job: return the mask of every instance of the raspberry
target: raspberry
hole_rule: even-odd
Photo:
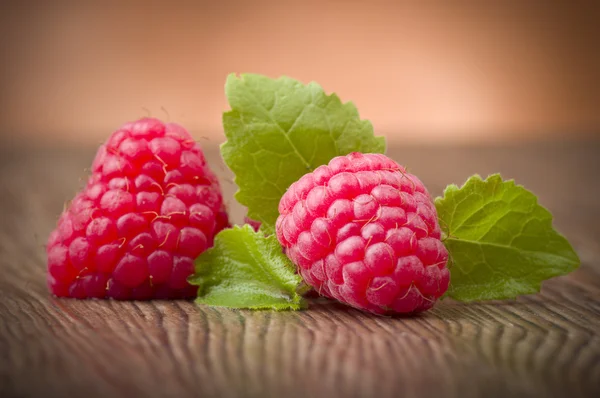
[[[280,201],[276,229],[277,237],[289,257],[297,266],[304,281],[321,294],[360,309],[380,314],[420,312],[429,309],[448,288],[449,272],[447,268],[448,252],[443,244],[435,207],[429,194],[420,180],[388,157],[378,154],[352,153],[332,159],[328,165],[319,167],[291,185]]]
[[[106,143],[99,148],[92,166],[92,172],[84,189],[78,193],[60,217],[57,227],[50,235],[47,246],[48,274],[47,280],[50,291],[57,296],[80,298],[146,299],[157,298],[180,298],[195,297],[197,288],[187,284],[187,278],[194,270],[194,259],[213,244],[214,235],[229,224],[218,180],[207,164],[201,149],[183,127],[171,123],[165,124],[156,119],[144,118],[136,122],[125,124],[110,136]]]

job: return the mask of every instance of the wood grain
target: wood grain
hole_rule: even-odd
[[[32,151],[0,149],[0,326],[0,397],[130,397],[135,396],[168,397],[409,397],[600,396],[600,384],[600,216],[598,179],[600,144],[490,148],[411,148],[391,150],[392,156],[418,174],[436,195],[447,182],[462,182],[471,174],[499,171],[532,189],[555,215],[556,226],[571,239],[584,264],[576,273],[546,282],[541,293],[512,301],[469,304],[445,301],[423,316],[402,318],[372,316],[323,299],[313,299],[309,310],[300,312],[238,311],[200,307],[186,301],[123,302],[66,300],[49,297],[45,285],[45,261],[43,244],[65,202],[78,189],[77,181],[91,161],[93,151],[51,149]],[[243,218],[243,208],[231,204],[235,222]],[[225,194],[230,198],[235,186],[224,182]],[[209,149],[209,159],[218,164],[217,153]],[[223,169],[220,173],[225,181],[231,176]]]

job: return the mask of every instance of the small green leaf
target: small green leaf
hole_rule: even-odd
[[[275,79],[253,74],[243,74],[239,77],[230,74],[224,88],[232,110],[223,114],[223,125],[227,140],[220,148],[225,162],[234,173],[239,190],[235,198],[248,209],[248,217],[261,222],[263,231],[272,233],[278,214],[278,204],[286,189],[303,175],[328,162],[335,157],[356,151],[366,153],[385,152],[385,142],[383,137],[374,137],[372,123],[360,119],[356,107],[351,103],[344,103],[334,94],[327,96],[319,85],[313,82],[305,85],[298,81],[287,77]]]
[[[283,252],[275,235],[265,237],[263,233],[256,232],[248,225],[222,230],[216,237],[214,247],[203,253],[196,261],[196,273],[189,278],[189,283],[199,286],[197,303],[232,308],[290,310],[297,310],[305,307],[305,303],[300,295],[302,279],[296,274],[294,266]]]
[[[539,291],[543,280],[571,272],[579,266],[579,258],[567,240],[553,229],[551,213],[538,204],[536,196],[521,186],[515,184],[513,180],[504,181],[497,173],[483,180],[478,176],[473,176],[460,188],[453,184],[446,188],[443,198],[437,198],[435,202],[441,226],[446,232],[445,244],[449,251],[451,260],[451,283],[448,294],[452,298],[463,301],[470,301],[514,298],[519,295],[535,293]]]

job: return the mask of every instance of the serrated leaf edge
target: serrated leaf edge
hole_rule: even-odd
[[[571,258],[555,255],[566,260],[572,265],[573,270],[577,269],[581,263],[579,256],[565,236],[554,228],[554,218],[551,212],[547,208],[540,204],[537,196],[520,184],[517,184],[514,179],[503,180],[500,173],[494,173],[483,179],[478,173],[471,176],[459,187],[455,184],[449,184],[444,190],[442,196],[436,197],[434,201],[436,208],[440,202],[444,200],[446,195],[464,188],[469,184],[473,182],[493,183],[496,182],[502,184],[506,183],[512,187],[521,189],[531,194],[534,198],[534,205],[542,208],[548,214],[551,227],[555,234],[566,241],[570,247],[572,252],[575,256],[575,261],[571,262]],[[541,289],[543,281],[535,282],[531,285],[531,289],[528,289],[522,293],[516,295],[506,296],[499,296],[492,298],[481,298],[486,296],[480,295],[480,298],[469,299],[459,299],[452,296],[453,285],[451,280],[450,285],[447,291],[441,299],[450,298],[457,301],[466,302],[474,302],[484,300],[497,300],[514,299],[523,295],[538,293]],[[449,233],[444,231],[447,236],[441,240],[445,243],[447,240],[467,242],[480,245],[490,245],[500,247],[506,249],[517,250],[510,246],[496,244],[485,242],[472,241],[458,238],[452,238]],[[448,269],[454,265],[452,261],[452,254],[449,249],[449,260]],[[563,273],[557,272],[545,280],[555,277],[563,275]],[[487,284],[481,283],[475,283],[476,286],[484,286]],[[440,218],[439,221],[440,225],[445,224]],[[529,250],[522,250],[527,252]]]

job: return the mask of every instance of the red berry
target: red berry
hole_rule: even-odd
[[[380,314],[393,313],[412,313],[429,309],[448,288],[449,272],[447,268],[448,252],[442,242],[435,206],[421,181],[385,155],[353,153],[332,159],[328,165],[319,167],[290,186],[280,201],[276,230],[277,236],[290,258],[298,267],[303,279],[319,293],[358,308]]]
[[[75,198],[61,216],[56,229],[50,236],[47,247],[49,289],[54,295],[79,298],[149,299],[154,298],[177,298],[194,297],[196,289],[187,283],[187,278],[193,271],[193,260],[210,246],[216,233],[229,225],[218,180],[206,163],[201,149],[183,127],[173,124],[165,124],[156,119],[145,118],[121,127],[98,150],[87,185]]]

